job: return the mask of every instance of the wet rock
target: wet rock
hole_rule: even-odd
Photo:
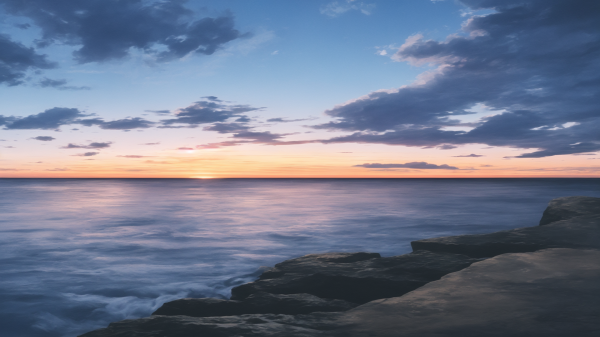
[[[564,197],[551,200],[548,206],[544,212],[539,224],[541,226],[549,224],[554,222],[571,219],[579,217],[597,217],[600,213],[600,198],[576,196],[572,196],[570,197]]]
[[[161,315],[170,316],[183,315],[193,317],[229,316],[244,314],[240,301],[235,301],[212,298],[184,298],[165,303],[151,315]]]
[[[253,294],[264,292],[276,294],[298,294],[303,293],[310,294],[323,298],[338,299],[356,303],[365,303],[375,299],[399,296],[450,273],[467,267],[478,259],[468,257],[463,255],[422,251],[398,256],[382,258],[378,254],[366,253],[336,253],[307,255],[299,258],[284,261],[262,275],[259,280],[236,287],[232,289],[232,300],[242,300]]]
[[[589,248],[600,249],[600,216],[590,216],[575,217],[567,220],[556,221],[542,226],[522,228],[485,234],[454,236],[420,240],[411,242],[413,251],[426,251],[462,254],[474,257],[491,257],[507,253],[531,252],[548,248],[575,248],[584,249]]]
[[[331,333],[335,336],[346,336],[461,337],[509,336],[513,337],[598,336],[600,331],[600,250],[548,249],[532,253],[506,254],[476,263],[461,271],[447,275],[438,281],[432,282],[404,296],[374,301],[341,314],[335,321],[340,326]]]
[[[165,316],[158,315],[134,320],[125,320],[111,324],[106,328],[96,330],[82,335],[79,337],[230,337],[281,337],[285,336],[302,337],[323,336],[324,332],[337,326],[328,322],[333,322],[335,314],[318,313],[308,317],[304,315],[293,316],[268,314],[211,317]]]
[[[589,248],[600,249],[600,198],[575,196],[553,199],[544,212],[538,227],[529,227],[486,234],[451,236],[420,240],[411,242],[413,251],[426,251],[464,254],[473,257],[490,257],[508,253],[531,252],[548,248],[578,248],[582,249]]]
[[[165,315],[169,316],[178,315],[197,317],[226,316],[249,314],[265,314],[269,313],[293,315],[298,314],[305,314],[315,312],[327,312],[346,311],[358,305],[356,304],[340,300],[323,299],[309,294],[298,294],[284,295],[265,293],[250,294],[244,301],[227,300],[208,298],[194,299],[196,298],[189,298],[172,301],[165,303],[151,315]]]

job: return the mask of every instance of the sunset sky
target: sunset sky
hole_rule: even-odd
[[[219,0],[0,0],[0,177],[130,177],[135,178],[344,177],[600,177],[600,1],[584,0],[337,0]]]

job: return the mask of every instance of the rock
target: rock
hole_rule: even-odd
[[[422,251],[394,257],[381,258],[379,254],[365,253],[336,253],[307,255],[299,258],[288,260],[278,264],[272,269],[264,273],[259,280],[236,287],[232,289],[232,300],[242,300],[253,294],[264,292],[275,294],[298,294],[303,293],[310,294],[323,298],[338,299],[356,303],[365,303],[375,299],[399,296],[450,273],[467,267],[478,259],[468,257],[463,255]]]
[[[506,254],[475,263],[465,269],[451,274],[400,297],[376,300],[342,313],[314,313],[306,315],[285,315],[263,314],[199,318],[183,316],[156,316],[135,320],[127,320],[110,324],[108,328],[98,330],[85,334],[80,337],[180,337],[235,336],[294,337],[317,336],[340,337],[350,336],[457,337],[546,337],[563,336],[596,337],[600,329],[600,251],[567,249],[558,248],[531,253]]]
[[[535,337],[567,336],[590,337],[600,336],[600,250],[547,249],[532,253],[506,254],[482,261],[430,283],[404,296],[374,301],[341,314],[335,320],[340,326],[330,333],[335,336],[350,336],[457,337],[484,337],[488,336]]]
[[[551,200],[548,206],[544,212],[539,224],[541,226],[549,224],[557,221],[566,220],[578,217],[590,217],[588,216],[597,217],[600,213],[600,198],[576,196],[564,197]]]
[[[302,337],[323,336],[324,330],[331,329],[329,322],[333,321],[331,314],[320,313],[310,317],[267,314],[214,317],[205,317],[201,318],[184,316],[162,316],[158,315],[134,320],[125,320],[111,324],[106,328],[96,330],[82,335],[79,337],[229,337],[281,337],[285,336]]]
[[[454,236],[420,240],[411,242],[413,251],[423,251],[442,252],[462,254],[474,257],[491,257],[506,253],[531,252],[548,248],[575,248],[584,249],[589,248],[600,249],[600,216],[581,216],[566,220],[556,221],[542,226],[522,228],[485,234]]]
[[[111,323],[108,327],[84,334],[80,337],[134,337],[241,336],[288,337],[321,336],[336,337],[359,336],[448,337],[538,337],[569,336],[588,337],[600,335],[600,198],[570,197],[552,200],[543,215],[540,226],[479,235],[467,235],[412,241],[413,253],[383,258],[377,253],[343,253],[315,254],[285,261],[262,273],[258,280],[232,289],[232,300],[204,299],[184,299],[167,303],[148,318]]]
[[[252,294],[242,301],[226,300],[207,298],[196,299],[194,298],[189,298],[172,301],[165,303],[151,315],[168,315],[166,316],[181,315],[196,317],[227,316],[247,314],[264,314],[271,313],[291,315],[300,314],[305,314],[315,312],[325,312],[346,311],[358,305],[356,304],[340,300],[323,299],[309,294],[299,294],[283,295],[266,293],[265,292]]]
[[[235,301],[211,298],[184,298],[165,303],[151,315],[161,315],[170,316],[183,315],[193,317],[229,316],[244,314],[240,301]]]

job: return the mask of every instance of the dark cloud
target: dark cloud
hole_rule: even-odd
[[[29,48],[20,43],[11,40],[9,36],[0,33],[0,84],[5,84],[9,86],[15,86],[23,83],[23,80],[29,71],[34,71],[42,69],[50,69],[55,67],[56,65],[46,59],[46,55],[38,54],[33,48]]]
[[[160,143],[161,142],[156,142],[154,143],[144,143],[140,145],[159,145]]]
[[[47,78],[43,78],[38,84],[42,87],[45,88],[49,87],[54,88],[60,90],[70,90],[74,91],[81,90],[89,90],[92,88],[85,86],[71,86],[67,85],[67,80],[62,79],[60,80],[55,80]]]
[[[354,167],[375,168],[399,168],[420,169],[435,169],[456,170],[459,168],[445,164],[440,165],[432,164],[425,162],[411,162],[403,164],[389,164],[371,163],[367,163],[359,165],[354,165]]]
[[[86,153],[77,154],[72,156],[78,156],[87,157],[94,156],[99,154],[99,152],[84,152]]]
[[[491,14],[470,17],[464,24],[461,34],[450,35],[444,42],[427,40],[419,36],[410,37],[394,56],[395,60],[418,65],[429,64],[437,68],[422,75],[415,83],[398,89],[377,91],[325,112],[336,120],[315,128],[354,132],[348,136],[338,137],[324,142],[353,142],[428,147],[469,144],[475,143],[537,150],[517,156],[521,158],[535,158],[600,150],[600,65],[600,4],[594,1],[580,0],[460,0],[473,10],[482,9],[494,10]],[[486,106],[492,115],[473,123],[461,123],[460,116],[473,113],[470,109],[478,104]],[[457,126],[470,127],[471,131],[455,131],[446,129]]]
[[[147,128],[151,127],[156,123],[137,117],[134,118],[129,118],[111,121],[107,122],[103,122],[99,124],[100,128],[110,130],[126,130],[140,128]]]
[[[247,123],[252,121],[249,117],[245,116],[241,116],[243,117],[240,117],[236,119],[235,118],[235,122],[243,123]]]
[[[270,144],[286,135],[284,134],[276,134],[267,131],[263,132],[243,131],[245,132],[240,132],[233,134],[233,138],[237,138],[250,139],[254,142],[259,143],[265,143]]]
[[[474,154],[470,154],[468,155],[464,155],[452,156],[455,157],[482,157],[483,155]]]
[[[33,139],[41,141],[50,141],[55,140],[55,138],[50,136],[36,136],[38,137],[34,137]]]
[[[215,123],[210,126],[202,128],[207,131],[215,131],[219,133],[228,133],[245,132],[251,129],[251,127],[247,125],[240,123],[234,122],[236,123]]]
[[[74,123],[77,118],[87,116],[75,108],[66,108],[54,107],[56,108],[49,109],[37,114],[21,118],[12,117],[13,121],[9,123],[5,123],[5,129],[40,129],[45,130],[58,129],[60,126]]]
[[[129,55],[130,49],[137,49],[156,56],[157,60],[164,61],[182,57],[192,53],[211,55],[224,44],[243,36],[234,26],[234,18],[230,15],[213,18],[208,17],[196,20],[193,12],[184,6],[185,0],[158,1],[126,0],[119,1],[91,0],[66,1],[61,0],[0,0],[5,10],[12,15],[28,17],[42,30],[42,38],[36,42],[39,48],[56,43],[68,44],[79,47],[72,55],[79,63],[98,62],[124,58]]]
[[[6,125],[15,120],[15,118],[13,117],[8,117],[0,115],[0,126]]]
[[[186,147],[182,147],[178,148],[178,150],[194,150],[194,148]]]
[[[238,105],[223,103],[215,97],[213,99],[195,102],[193,105],[180,109],[176,113],[176,118],[163,120],[162,122],[164,126],[171,126],[175,124],[182,124],[194,127],[201,124],[224,122],[228,119],[234,117],[240,118],[245,117],[244,113],[260,110],[264,108],[257,108],[246,105]]]
[[[86,126],[98,126],[103,129],[110,130],[125,130],[141,128],[147,128],[151,127],[156,123],[138,117],[121,119],[107,122],[100,118],[87,118],[83,119],[81,118],[90,116],[75,108],[60,108],[56,107],[45,111],[41,113],[24,117],[10,117],[0,116],[0,125],[5,125],[5,129],[40,129],[44,130],[57,129],[62,125],[79,124]]]
[[[86,145],[82,145],[70,143],[66,146],[61,148],[66,149],[100,149],[107,148],[111,146],[112,142],[91,142],[90,144]]]

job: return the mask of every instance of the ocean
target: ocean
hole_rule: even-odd
[[[367,251],[389,256],[410,252],[410,240],[451,235],[483,233],[537,225],[548,202],[555,197],[578,195],[600,197],[600,179],[205,179],[0,179],[0,335],[4,337],[71,336],[106,326],[113,321],[147,316],[164,302],[185,297],[211,297],[228,298],[231,287],[253,280],[260,274],[262,266],[271,266],[283,260],[311,253]]]

